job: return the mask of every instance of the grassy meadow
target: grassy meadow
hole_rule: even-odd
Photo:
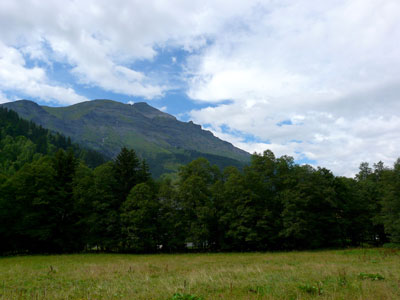
[[[348,250],[312,251],[308,252],[193,254],[161,255],[82,254],[67,255],[2,257],[0,261],[0,299],[83,299],[87,300],[102,299],[245,299],[400,299],[400,252],[388,249],[350,249]]]

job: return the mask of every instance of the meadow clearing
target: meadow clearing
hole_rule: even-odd
[[[90,254],[0,257],[0,299],[83,299],[87,300],[106,299],[260,299],[400,299],[400,252],[388,249],[350,249],[340,250],[296,252],[258,253],[177,254],[165,255]]]

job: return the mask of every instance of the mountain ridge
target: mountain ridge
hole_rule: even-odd
[[[239,166],[249,161],[250,154],[214,136],[212,132],[202,129],[200,125],[195,124],[191,121],[187,122],[180,121],[170,114],[161,111],[144,102],[140,102],[133,104],[127,104],[107,99],[97,99],[68,106],[60,107],[42,106],[30,100],[20,100],[3,104],[1,105],[17,112],[21,117],[35,122],[45,127],[71,137],[73,141],[98,151],[109,157],[115,157],[123,146],[133,148],[142,157],[148,161],[151,169],[160,168],[156,173],[176,171],[180,164],[187,163],[187,159],[203,156],[212,160],[220,161],[227,160],[219,164],[223,167],[229,164]],[[155,166],[162,161],[162,168]]]

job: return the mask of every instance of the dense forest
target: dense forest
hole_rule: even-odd
[[[23,120],[14,112],[0,108],[0,254],[29,253],[52,253],[92,251],[128,252],[143,253],[184,251],[191,249],[198,251],[248,251],[306,249],[354,246],[369,244],[400,243],[400,159],[390,168],[379,162],[371,167],[366,163],[361,163],[359,172],[354,178],[338,177],[326,169],[297,164],[288,156],[276,157],[270,150],[252,156],[250,164],[242,170],[235,167],[229,167],[221,170],[203,158],[197,159],[180,168],[177,179],[164,178],[153,180],[145,161],[140,159],[132,149],[123,148],[115,159],[105,162],[101,156],[71,143],[69,139]]]
[[[72,143],[70,138],[58,133],[51,133],[49,130],[37,125],[33,122],[25,120],[19,117],[17,113],[6,108],[0,107],[0,173],[7,174],[17,171],[21,166],[39,156],[49,154],[53,154],[59,149],[71,149],[76,157],[84,161],[89,166],[93,168],[107,161],[107,157],[93,150],[80,147],[77,143]]]

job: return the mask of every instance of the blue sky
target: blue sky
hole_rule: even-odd
[[[269,148],[277,155],[291,155],[299,162],[327,167],[340,175],[355,175],[361,161],[373,163],[381,160],[390,166],[400,155],[400,53],[397,48],[400,37],[400,2],[396,0],[338,0],[319,2],[305,0],[191,1],[139,1],[73,0],[61,1],[5,0],[0,2],[0,103],[26,98],[44,105],[63,106],[99,98],[112,99],[126,103],[144,101],[185,121],[193,120],[219,137],[249,152],[261,152]]]

